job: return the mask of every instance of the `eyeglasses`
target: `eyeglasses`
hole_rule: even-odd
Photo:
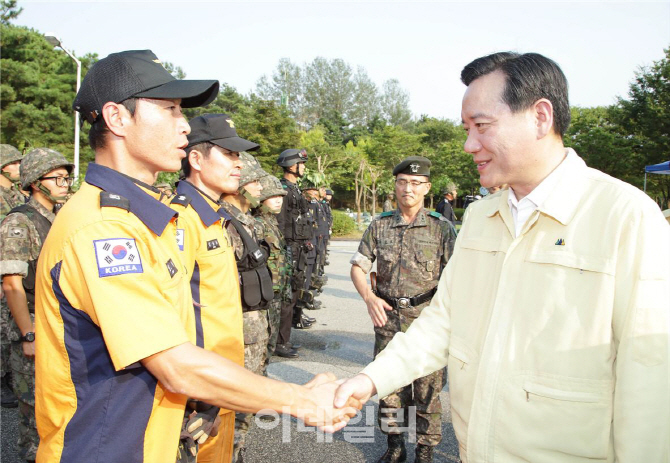
[[[39,179],[42,180],[54,180],[57,186],[59,187],[63,187],[67,186],[70,187],[73,185],[74,181],[74,177],[66,177],[53,176],[49,177],[43,177]]]
[[[418,188],[419,186],[430,182],[425,181],[425,182],[414,180],[409,181],[404,179],[395,179],[395,184],[400,187],[404,187],[408,185],[409,184],[413,188]]]

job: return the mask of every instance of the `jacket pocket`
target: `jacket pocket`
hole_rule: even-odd
[[[512,378],[501,388],[499,406],[496,412],[495,437],[497,451],[523,460],[549,462],[606,460],[608,456],[612,417],[613,385],[612,380],[591,380],[550,376],[526,376]]]

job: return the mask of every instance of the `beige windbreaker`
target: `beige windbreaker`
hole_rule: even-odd
[[[453,423],[464,463],[513,462],[578,462],[593,461],[639,463],[668,462],[670,435],[670,387],[668,361],[670,294],[670,228],[656,205],[639,190],[589,167],[570,149],[558,184],[530,218],[516,240],[506,190],[471,205],[434,299],[405,334],[399,333],[375,361],[363,370],[374,382],[381,396],[448,364]]]

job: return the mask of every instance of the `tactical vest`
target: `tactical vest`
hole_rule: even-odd
[[[286,206],[291,226],[283,230],[285,234],[285,239],[293,241],[302,241],[311,239],[314,235],[314,217],[309,207],[309,203],[302,195],[296,185],[282,178],[281,183],[286,186],[287,194],[285,198]]]
[[[22,213],[32,222],[36,229],[41,242],[41,246],[43,246],[49,231],[51,227],[52,223],[37,210],[33,206],[26,203],[16,207],[11,210],[8,215],[15,213]],[[35,300],[35,286],[36,276],[37,258],[28,262],[28,272],[26,277],[22,281],[28,304],[29,311],[34,314]]]
[[[241,296],[243,311],[246,312],[256,310],[264,309],[274,296],[272,278],[267,263],[269,251],[260,247],[256,242],[249,234],[241,223],[233,217],[229,217],[227,222],[235,228],[243,243],[243,254],[237,262],[238,272],[240,276]]]

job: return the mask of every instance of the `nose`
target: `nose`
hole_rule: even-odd
[[[190,125],[185,117],[182,117],[179,122],[179,132],[185,135],[188,135],[191,131]]]
[[[467,138],[464,144],[464,150],[468,153],[476,153],[481,149],[481,145],[477,138],[476,130],[469,130]]]

